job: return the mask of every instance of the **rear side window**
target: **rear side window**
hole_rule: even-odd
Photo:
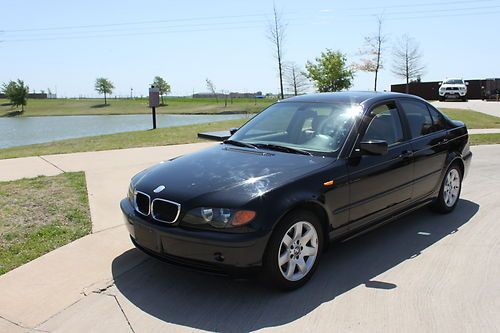
[[[431,116],[428,109],[426,105],[417,101],[401,100],[400,102],[403,107],[406,117],[408,121],[412,137],[414,138],[428,134],[433,132],[433,124]]]
[[[430,111],[433,122],[432,132],[442,130],[447,129],[447,124],[445,119],[443,115],[432,107],[428,106],[429,111]]]

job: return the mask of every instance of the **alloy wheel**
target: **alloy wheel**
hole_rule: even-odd
[[[292,225],[284,235],[282,239],[278,253],[278,265],[281,273],[286,280],[291,281],[298,281],[305,277],[309,272],[315,263],[318,253],[318,234],[314,226],[310,223],[306,221],[300,221]]]
[[[443,196],[444,202],[447,207],[452,207],[455,203],[457,201],[460,190],[461,183],[460,180],[460,174],[456,169],[452,168],[448,173],[444,185],[443,192]]]

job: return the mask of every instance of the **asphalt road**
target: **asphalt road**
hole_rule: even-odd
[[[431,103],[438,108],[452,108],[465,109],[469,109],[480,112],[495,116],[500,117],[500,102],[493,101],[471,100],[465,102],[457,101],[448,101],[442,102],[436,101]]]
[[[424,208],[398,221],[348,242],[334,246],[324,255],[314,278],[303,288],[294,292],[284,293],[270,290],[255,281],[239,281],[187,271],[150,259],[114,279],[116,283],[103,293],[116,297],[135,332],[159,332],[172,329],[187,330],[197,329],[226,332],[243,332],[262,329],[317,332],[335,331],[434,332],[500,332],[500,282],[500,249],[499,190],[500,146],[474,147],[473,168],[464,184],[462,199],[454,213],[447,215],[437,215]],[[115,259],[112,264],[118,266],[137,250],[129,250]],[[92,307],[83,307],[87,312]]]
[[[462,198],[456,210],[449,215],[437,215],[424,208],[392,223],[345,243],[335,245],[323,256],[315,276],[302,289],[286,293],[271,290],[255,280],[235,280],[181,269],[142,255],[138,250],[128,247],[101,264],[112,272],[113,280],[83,293],[77,300],[65,306],[40,324],[31,326],[38,330],[54,332],[160,332],[204,330],[226,332],[243,332],[259,330],[317,332],[500,332],[500,326],[500,194],[500,145],[473,147],[472,170],[463,185]],[[2,318],[27,324],[29,320],[22,317],[45,307],[49,307],[58,294],[58,289],[42,300],[33,297],[18,306],[25,312],[9,312],[8,303],[0,314],[0,332],[27,331],[20,327],[12,325]],[[107,242],[123,240],[128,236],[118,227],[98,232],[85,241]],[[12,285],[6,279],[19,279],[29,273],[28,267],[10,273],[2,279],[4,288]],[[27,288],[36,288],[43,279],[38,275],[32,277]],[[23,291],[18,289],[9,296],[10,309]],[[79,243],[56,251],[53,257],[78,247]],[[82,253],[76,260],[83,263],[91,260]],[[51,281],[57,278],[58,270],[54,268]],[[85,272],[94,268],[87,263]],[[42,267],[43,261],[51,258],[42,258],[38,263]],[[42,304],[33,309],[32,304]],[[93,248],[84,248],[91,253]]]

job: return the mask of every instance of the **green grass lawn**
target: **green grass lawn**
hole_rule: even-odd
[[[450,117],[450,118],[464,122],[468,128],[472,129],[487,128],[500,128],[500,117],[497,117],[482,113],[470,110],[458,109],[453,109],[444,108],[439,109]]]
[[[96,151],[151,146],[157,146],[188,143],[199,142],[204,141],[197,138],[197,133],[208,131],[218,131],[241,126],[247,119],[234,120],[194,125],[163,128],[152,130],[139,131],[72,139],[58,141],[46,143],[0,149],[0,159],[53,154],[92,151]]]
[[[51,116],[74,115],[145,114],[151,113],[147,99],[120,99],[108,98],[108,105],[103,105],[104,99],[29,99],[25,111],[21,116]],[[233,99],[233,103],[228,102],[227,106],[224,105],[224,100],[219,100],[218,104],[214,99],[196,99],[184,97],[172,97],[165,100],[166,105],[157,108],[157,113],[162,114],[209,114],[232,113],[257,113],[271,104],[276,101],[269,99]],[[12,108],[6,99],[0,99],[0,116],[7,116],[15,114],[18,108]]]
[[[496,144],[500,144],[500,133],[496,133],[494,134],[478,134],[470,135],[470,141],[471,145],[477,145]]]
[[[91,224],[85,177],[84,172],[76,172],[47,177],[43,176],[35,178],[4,182],[0,182],[0,236],[0,275],[5,273],[59,247],[90,233],[91,229]]]

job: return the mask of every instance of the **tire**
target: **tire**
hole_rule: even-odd
[[[462,102],[467,102],[468,100],[465,96],[463,99],[462,97]]]
[[[462,172],[460,168],[457,163],[453,163],[446,172],[445,176],[441,185],[438,197],[431,207],[436,212],[445,214],[450,212],[454,210],[459,201],[462,185]]]
[[[266,283],[283,290],[294,290],[304,285],[312,276],[317,266],[323,249],[324,239],[323,228],[317,216],[309,211],[303,210],[298,210],[290,213],[283,218],[274,231],[269,241],[263,261]]]
[[[440,95],[439,100],[440,101],[442,102],[445,101],[445,97],[441,97]]]

